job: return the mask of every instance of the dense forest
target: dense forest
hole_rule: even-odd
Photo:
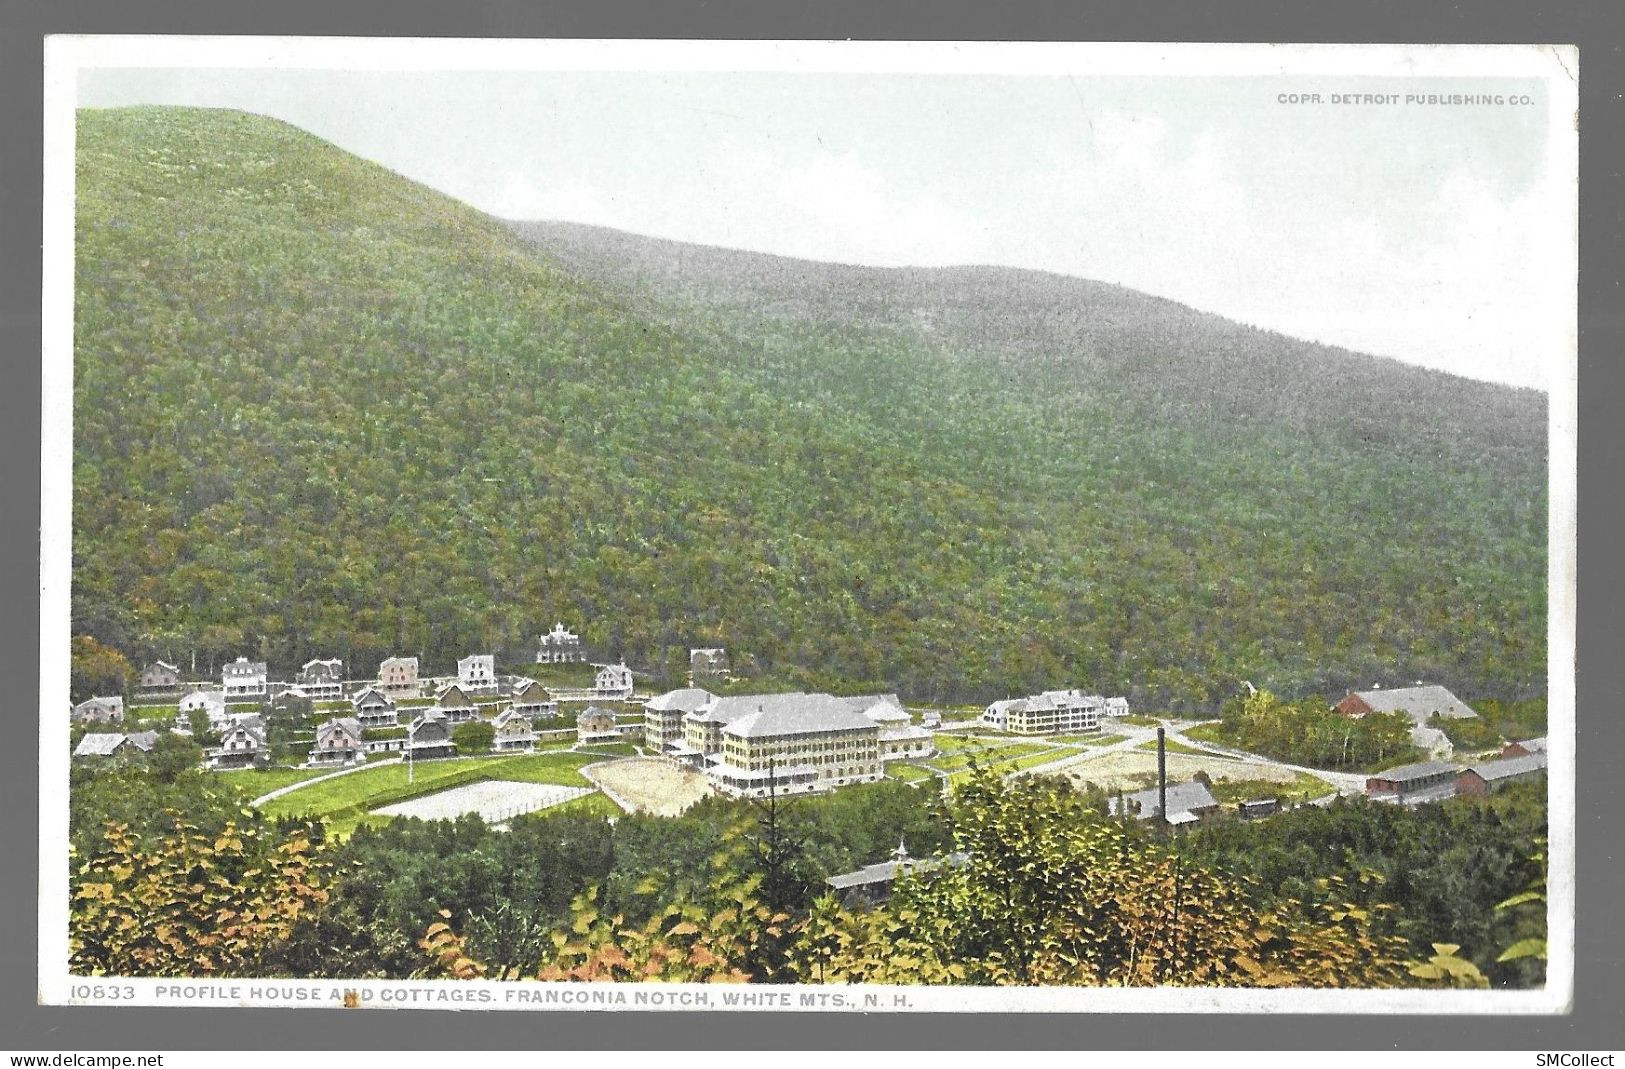
[[[918,700],[978,700],[1074,684],[1159,707],[1212,709],[1245,678],[1288,695],[1426,677],[1468,698],[1545,693],[1545,398],[1287,339],[1111,285],[1008,269],[881,270],[804,263],[556,225],[508,226],[274,120],[233,112],[148,108],[81,112],[78,126],[73,633],[136,660],[159,655],[205,672],[241,653],[286,671],[311,657],[337,656],[363,674],[390,653],[421,654],[430,673],[481,649],[528,661],[527,644],[556,619],[578,626],[596,657],[623,657],[664,683],[680,678],[689,646],[726,645],[743,675],[806,688],[896,689]]]

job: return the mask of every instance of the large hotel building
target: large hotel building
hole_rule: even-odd
[[[935,752],[930,731],[914,726],[894,695],[838,697],[825,693],[799,692],[718,697],[695,687],[664,694],[645,704],[646,739],[667,755],[700,768],[720,791],[738,796],[764,796],[769,793],[808,793],[884,778],[884,761],[902,757],[923,757]]]

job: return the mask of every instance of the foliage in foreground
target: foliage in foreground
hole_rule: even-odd
[[[133,976],[268,975],[276,971],[274,956],[299,922],[328,902],[328,867],[301,831],[276,839],[252,824],[227,823],[216,836],[177,819],[171,834],[146,844],[125,825],[110,825],[103,848],[77,866],[69,932],[70,968],[75,974]]]
[[[297,824],[278,832],[260,815],[223,797],[152,790],[146,797],[191,801],[189,810],[138,830],[116,819],[72,864],[72,940],[75,971],[131,975],[404,976],[759,982],[1342,987],[1538,983],[1542,924],[1539,857],[1526,861],[1543,813],[1537,793],[1506,791],[1483,803],[1456,802],[1419,812],[1367,806],[1295,811],[1263,822],[1208,829],[1172,843],[1102,815],[1100,800],[1048,779],[1005,782],[983,770],[970,773],[943,810],[925,793],[895,783],[796,802],[767,818],[743,803],[714,799],[675,819],[556,814],[520,818],[496,833],[476,817],[438,822],[403,820],[313,847]],[[962,862],[904,878],[884,908],[848,908],[819,893],[823,876],[883,857],[901,834],[919,858],[958,851]],[[87,821],[109,797],[89,791],[79,803]],[[1394,843],[1392,865],[1383,865],[1383,843]]]
[[[638,925],[603,909],[597,891],[578,897],[569,928],[556,933],[533,976],[545,979],[713,980],[766,982],[1111,986],[1384,987],[1435,983],[1414,972],[1405,939],[1380,933],[1376,918],[1391,905],[1362,906],[1341,876],[1322,881],[1312,900],[1267,900],[1258,885],[1182,859],[1173,848],[1096,813],[1092,800],[1038,780],[1007,783],[981,772],[957,791],[950,818],[962,863],[902,879],[889,905],[871,910],[845,908],[826,895],[802,915],[774,911],[763,901],[761,873],[745,874],[723,853],[711,884]],[[421,942],[439,975],[487,975],[456,931],[440,923]]]
[[[1388,907],[1379,917],[1379,931],[1405,937],[1418,954],[1435,945],[1453,945],[1496,986],[1525,987],[1540,983],[1544,977],[1538,961],[1497,962],[1500,948],[1544,933],[1544,913],[1532,910],[1498,910],[1495,904],[1529,886],[1538,873],[1538,863],[1529,858],[1546,831],[1544,784],[1516,784],[1484,799],[1457,799],[1445,804],[1408,808],[1354,799],[1323,807],[1307,806],[1260,821],[1229,821],[1202,827],[1186,838],[1183,850],[1190,859],[1294,899],[1312,895],[1321,880],[1363,872],[1372,877],[1350,886],[1350,896],[1361,908]]]

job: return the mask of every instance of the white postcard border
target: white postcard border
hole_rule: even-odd
[[[69,598],[72,559],[74,116],[79,72],[95,67],[280,68],[371,70],[747,71],[1102,76],[1298,75],[1322,79],[1342,76],[1539,78],[1547,81],[1550,190],[1568,190],[1578,185],[1578,53],[1568,45],[1085,44],[957,42],[663,41],[207,37],[53,36],[45,41],[43,320],[42,372],[39,918],[39,1002],[50,1005],[343,1006],[343,992],[354,991],[362,1007],[683,1010],[1085,1012],[1544,1014],[1565,1012],[1572,1005],[1575,949],[1575,680],[1577,444],[1577,323],[1573,313],[1552,328],[1569,360],[1551,373],[1549,399],[1548,637],[1549,705],[1548,984],[1536,991],[1404,991],[1338,990],[779,987],[793,1005],[722,1006],[722,988],[705,985],[602,985],[627,996],[516,1003],[513,985],[479,981],[360,981],[91,979],[68,975],[68,754],[61,740],[69,709]],[[1552,222],[1574,238],[1561,269],[1578,291],[1577,197]],[[492,990],[492,1001],[453,1001],[435,992]],[[801,996],[837,993],[857,1003],[835,1007]],[[517,987],[585,992],[598,985],[525,984]],[[164,987],[195,988],[216,983],[216,990],[166,994]],[[709,993],[709,1004],[688,1004],[698,993]],[[393,1000],[388,991],[427,993]]]

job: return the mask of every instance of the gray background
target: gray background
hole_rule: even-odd
[[[1,492],[9,503],[0,594],[16,610],[0,620],[10,679],[34,680],[39,657],[37,605],[42,35],[49,33],[194,33],[443,36],[1008,40],[1498,42],[1578,43],[1581,47],[1580,559],[1583,565],[1578,638],[1578,955],[1574,1014],[1564,1018],[1303,1017],[943,1015],[822,1018],[816,1015],[338,1013],[330,1010],[63,1009],[35,1006],[37,769],[33,687],[21,684],[0,758],[6,855],[0,882],[12,934],[0,944],[0,1048],[28,1052],[225,1048],[518,1049],[723,1047],[1212,1049],[1323,1048],[1609,1049],[1621,1047],[1621,865],[1619,860],[1621,657],[1620,479],[1620,268],[1625,141],[1620,74],[1625,5],[1611,2],[1532,4],[1526,0],[1420,5],[1411,0],[1312,5],[1293,0],[1214,3],[1209,0],[1143,0],[1123,9],[1100,3],[942,1],[927,7],[869,0],[822,0],[817,5],[776,0],[552,0],[544,6],[512,0],[467,0],[454,6],[415,0],[221,0],[204,6],[192,0],[0,0],[0,77],[6,91],[0,177],[0,346],[11,387],[0,396]]]

